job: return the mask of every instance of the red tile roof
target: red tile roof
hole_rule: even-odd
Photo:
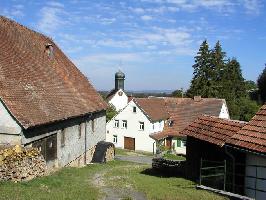
[[[223,119],[216,117],[206,115],[202,115],[193,122],[182,131],[182,134],[193,137],[194,138],[212,143],[219,146],[223,146],[227,140],[237,133],[242,127],[246,125],[246,122],[236,121],[235,120]]]
[[[226,103],[224,99],[209,98],[203,98],[195,100],[190,98],[173,98],[167,97],[169,98],[164,98],[166,108],[169,114],[170,118],[169,120],[173,121],[172,127],[167,125],[169,124],[165,124],[164,130],[162,132],[154,133],[150,135],[153,139],[158,140],[165,138],[169,136],[186,136],[180,132],[185,128],[202,114],[216,116],[218,117],[221,111],[222,105]]]
[[[262,153],[266,153],[266,104],[264,104],[252,119],[235,135],[227,141],[228,144],[247,149],[248,150],[254,151]]]
[[[157,121],[170,118],[169,117],[169,115],[165,106],[165,103],[164,98],[148,97],[150,98],[134,98],[133,100],[148,117],[149,119],[150,117],[151,121]]]
[[[10,112],[23,127],[27,128],[56,121],[83,115],[89,113],[106,109],[106,104],[87,79],[64,54],[51,39],[41,34],[31,30],[9,19],[0,16],[0,40],[1,44],[0,59],[0,98]],[[46,51],[46,47],[49,43],[53,46],[53,55],[49,56]]]

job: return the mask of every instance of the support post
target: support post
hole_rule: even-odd
[[[223,190],[226,191],[226,160],[224,160],[224,185]]]
[[[202,158],[201,156],[200,163],[200,171],[199,184],[202,185],[202,172],[201,174],[202,166]]]

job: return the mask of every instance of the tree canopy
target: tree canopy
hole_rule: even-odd
[[[221,98],[226,99],[230,114],[231,118],[236,119],[248,121],[255,114],[258,109],[258,106],[256,102],[251,100],[248,93],[247,86],[245,79],[243,78],[240,64],[236,58],[226,58],[226,52],[223,51],[220,42],[218,41],[213,49],[209,49],[209,46],[207,40],[204,40],[200,46],[199,50],[195,58],[195,63],[193,66],[194,71],[193,74],[193,78],[191,82],[191,85],[186,94],[191,97],[199,95],[206,98],[210,97]],[[266,77],[266,69],[265,71],[265,79]],[[264,86],[266,85],[264,82]]]
[[[258,86],[258,90],[260,98],[263,104],[264,103],[266,102],[266,65],[263,71],[260,75],[257,81]]]

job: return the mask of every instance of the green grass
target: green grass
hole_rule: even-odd
[[[200,190],[195,189],[195,183],[191,181],[187,180],[183,178],[173,177],[163,177],[154,173],[155,172],[146,165],[132,164],[128,165],[128,163],[122,163],[123,167],[114,168],[106,174],[107,184],[113,187],[120,188],[123,186],[128,188],[130,186],[136,190],[142,192],[146,195],[149,200],[211,200],[229,200],[226,198],[206,191]]]
[[[115,150],[116,155],[130,155],[135,154],[149,156],[153,156],[153,153],[144,151],[134,151],[125,149],[117,148]]]
[[[167,153],[163,155],[163,158],[171,160],[185,160],[187,159],[183,156],[179,156],[174,154]]]
[[[49,176],[39,178],[26,182],[17,183],[7,182],[0,182],[0,199],[4,199],[6,200],[10,199],[14,200],[17,199],[21,200],[26,199],[28,200],[33,199],[98,199],[100,195],[98,189],[93,186],[89,180],[94,174],[96,172],[104,168],[106,166],[94,165],[90,165],[83,168],[66,168],[59,171]]]
[[[146,169],[148,171],[149,166],[120,161],[113,161],[106,164],[95,164],[82,168],[65,168],[49,176],[39,178],[26,182],[17,183],[7,182],[0,182],[0,199],[10,200],[39,199],[86,199],[101,199],[102,195],[98,189],[92,184],[92,178],[96,173],[107,172],[104,177],[104,182],[114,187],[124,188],[126,191],[129,185],[131,187],[138,191],[145,193],[149,200],[158,199],[173,200],[177,199],[188,200],[200,199],[213,200],[222,200],[223,198],[217,195],[208,192],[195,189],[195,185],[193,182],[180,178],[163,178],[159,176],[150,175],[149,173],[144,173]],[[130,200],[131,197],[124,196],[124,199]]]

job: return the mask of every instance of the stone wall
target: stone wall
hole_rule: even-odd
[[[36,177],[42,176],[45,174],[46,170],[46,165],[45,161],[43,157],[37,149],[33,148],[27,148],[18,145],[14,146],[9,146],[1,147],[0,150],[0,180],[10,180],[15,182],[32,179]]]

